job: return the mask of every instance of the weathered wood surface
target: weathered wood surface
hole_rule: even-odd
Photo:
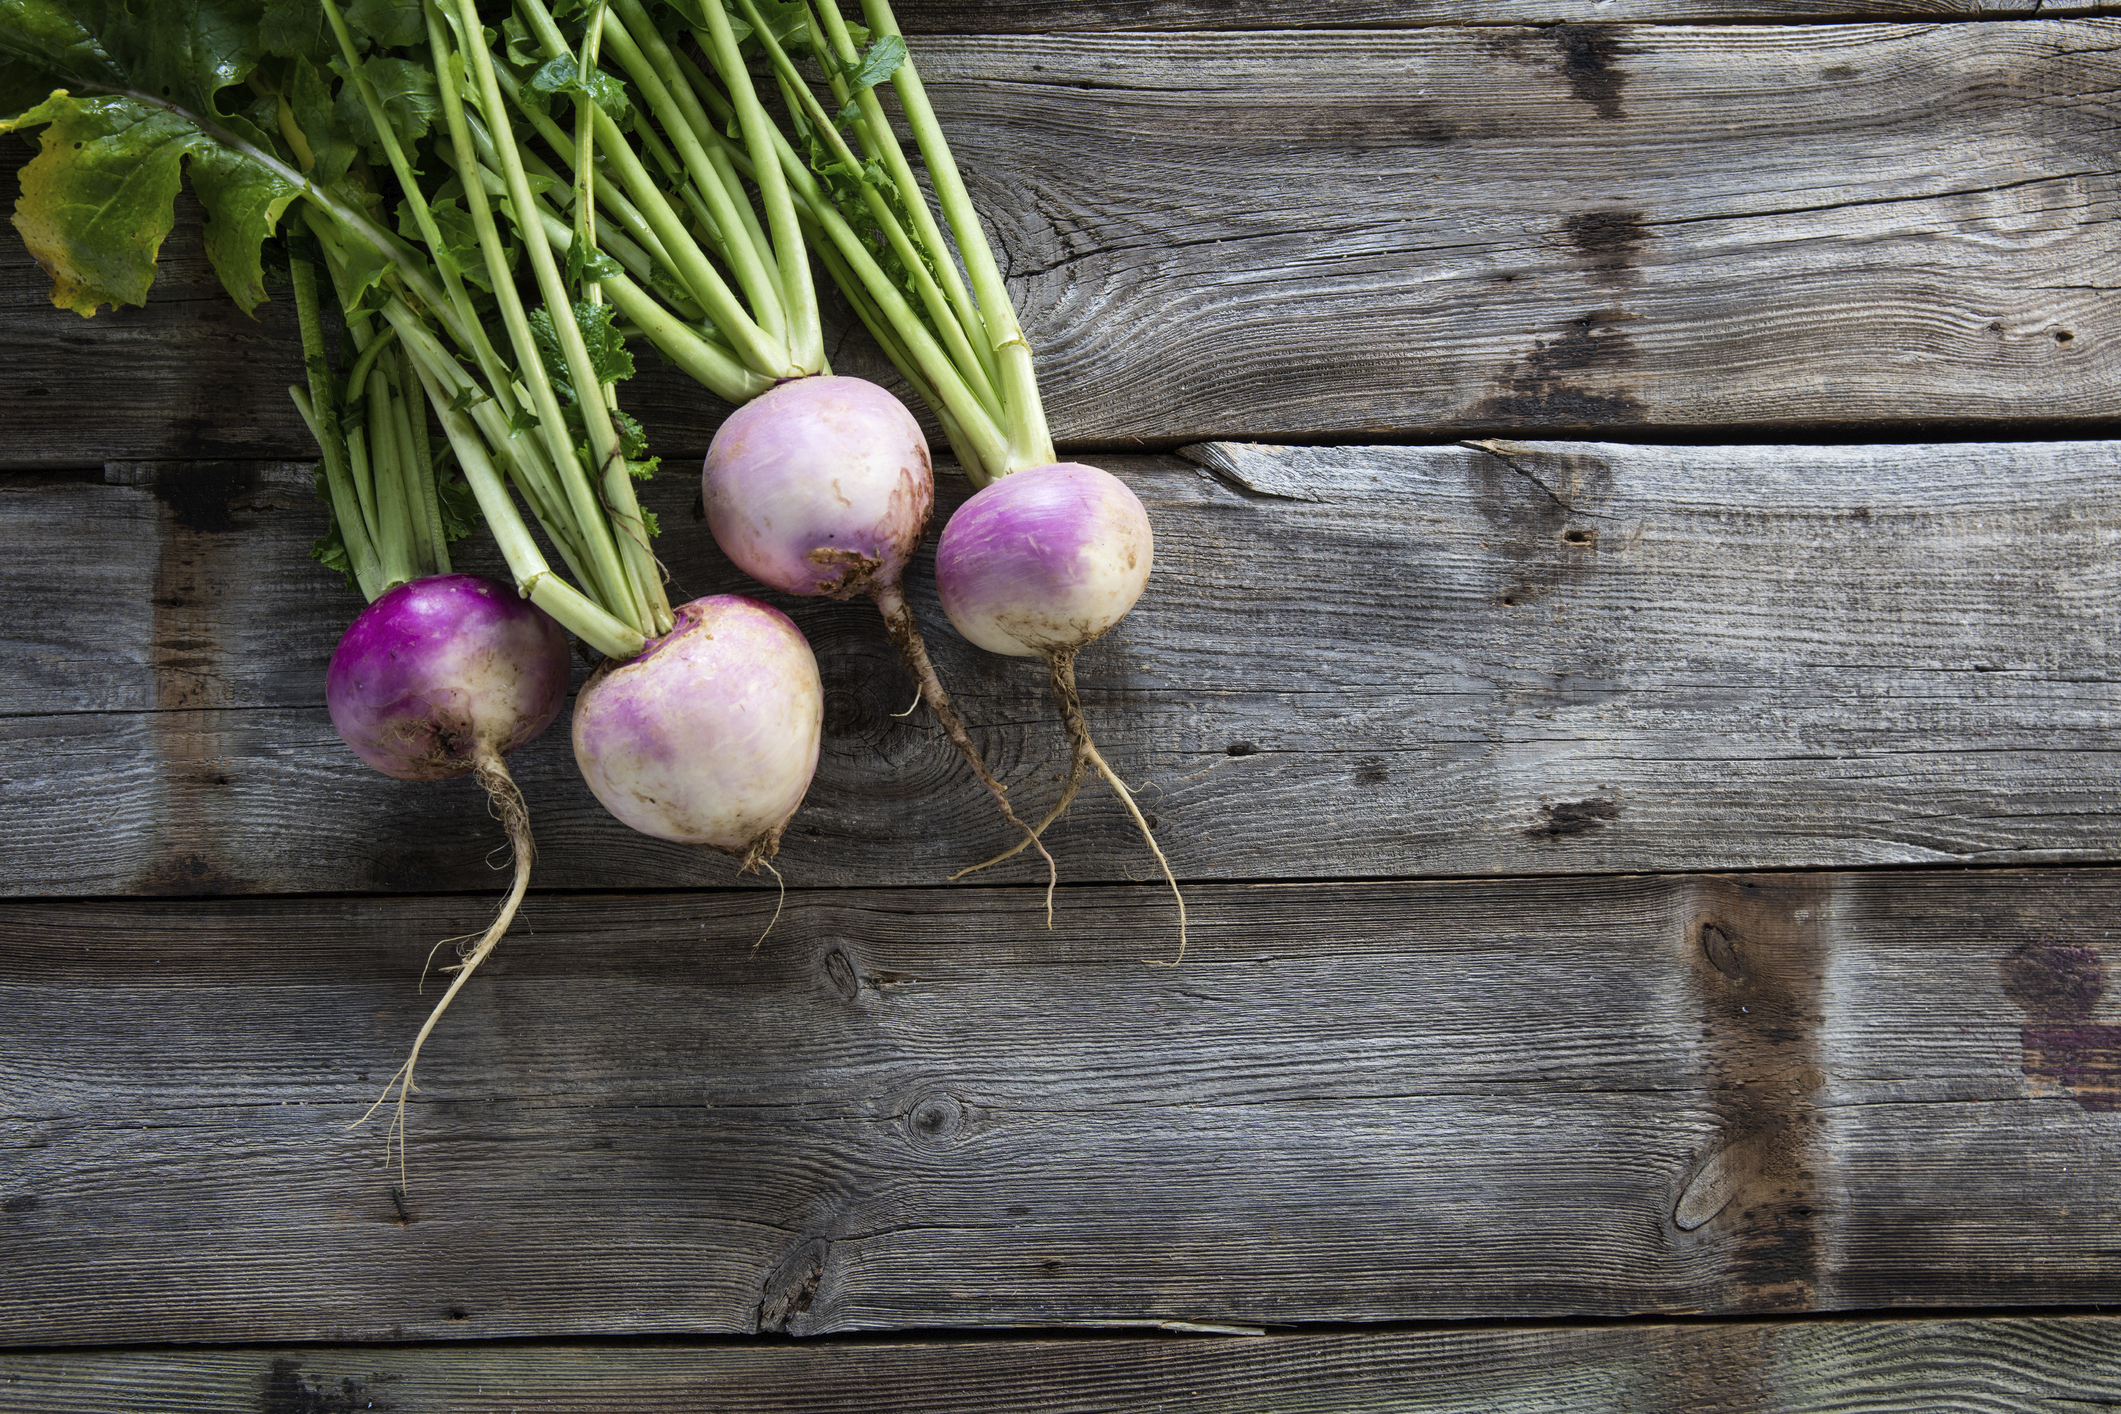
[[[1592,35],[1614,24],[1779,22],[1802,23],[1890,20],[2024,19],[2113,13],[2112,3],[2055,4],[2037,0],[1707,0],[1451,0],[1323,0],[1315,4],[1239,3],[1235,0],[1073,0],[1064,6],[1017,0],[902,0],[893,7],[906,33],[926,35],[1296,30],[1409,28],[1443,24],[1571,26]]]
[[[2114,859],[2121,842],[2115,684],[2121,643],[2121,443],[1744,448],[1502,443],[1432,448],[1300,449],[1226,446],[1112,463],[1144,494],[1159,529],[1158,567],[1143,605],[1082,661],[1089,709],[1109,753],[1136,784],[1181,877],[1199,880]],[[474,786],[390,783],[341,748],[320,705],[323,665],[356,600],[302,556],[322,517],[299,468],[113,467],[109,483],[48,477],[0,492],[0,816],[9,822],[5,889],[17,895],[489,889],[498,831]],[[779,861],[795,884],[928,884],[1006,844],[1009,836],[925,713],[896,718],[915,698],[866,607],[776,600],[796,615],[818,651],[829,691],[824,760]],[[556,729],[515,758],[537,822],[542,887],[657,887],[732,883],[727,862],[635,836],[608,818],[579,782],[566,733]],[[970,649],[939,614],[926,564],[914,576],[940,668],[1020,802],[1050,800],[1066,756],[1039,670]],[[1147,879],[1147,854],[1110,797],[1088,792],[1054,836],[1066,880]],[[666,558],[683,595],[750,587],[689,517],[692,482],[680,470],[658,481]],[[1027,883],[1044,872],[1019,859],[991,879]]]
[[[1074,445],[1164,447],[1212,437],[1351,441],[1510,429],[1781,428],[1885,422],[2017,423],[2121,416],[2121,316],[2107,293],[2121,283],[2111,99],[2121,46],[2107,21],[1925,26],[1440,28],[1387,32],[932,39],[920,48],[933,90],[1006,260],[1060,437]],[[309,456],[308,440],[282,390],[299,364],[284,307],[254,325],[223,302],[189,243],[154,305],[85,322],[45,304],[41,275],[11,240],[0,273],[0,318],[17,344],[0,387],[0,466],[80,467],[115,459]],[[626,399],[671,457],[703,450],[723,406],[660,367],[628,386]],[[885,371],[858,338],[834,354],[845,372]]]
[[[66,1345],[1086,1326],[2111,1304],[2121,1292],[2121,1015],[2106,994],[2121,873],[1992,870],[1200,887],[1191,952],[1170,969],[1168,920],[1154,895],[1126,889],[1071,892],[1050,935],[1022,890],[798,892],[760,949],[772,898],[731,894],[538,898],[430,1043],[412,1116],[410,1197],[394,1201],[377,1126],[349,1132],[431,1003],[412,984],[428,945],[483,921],[480,899],[42,903],[1,906],[0,1343]]]
[[[1980,1321],[1911,1320],[1270,1335],[1251,1339],[1128,1338],[735,1345],[154,1351],[0,1356],[0,1414],[74,1414],[93,1407],[137,1414],[253,1410],[261,1414],[346,1414],[370,1408],[405,1414],[607,1413],[619,1409],[676,1414],[865,1409],[926,1414],[945,1408],[1035,1408],[1057,1414],[1269,1410],[1295,1414],[1454,1414],[1627,1410],[1634,1414],[1852,1414],[1856,1411],[1951,1410],[1972,1414],[2042,1414],[2121,1401],[2121,1319],[2081,1316]]]

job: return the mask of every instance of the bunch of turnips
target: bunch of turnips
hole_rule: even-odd
[[[727,557],[766,587],[791,595],[872,599],[924,701],[1025,848],[1046,859],[1048,917],[1056,868],[1040,836],[1094,768],[1142,818],[1090,735],[1074,685],[1075,654],[1129,612],[1152,570],[1152,534],[1139,499],[1111,474],[1056,457],[1026,338],[888,3],[862,0],[860,24],[813,0],[210,0],[147,8],[112,0],[10,0],[0,16],[0,130],[41,131],[41,154],[24,169],[16,223],[68,309],[142,302],[183,175],[208,211],[207,252],[231,295],[248,311],[283,264],[304,329],[305,378],[291,393],[317,440],[331,528],[316,550],[370,601],[341,641],[326,680],[332,721],[365,761],[402,780],[473,774],[491,794],[515,852],[515,880],[498,918],[469,948],[396,1079],[399,1135],[420,1042],[506,928],[527,886],[533,851],[527,811],[503,760],[554,720],[566,696],[569,632],[602,659],[572,708],[575,758],[596,799],[631,828],[766,866],[813,778],[823,718],[819,668],[796,625],[773,607],[733,594],[672,606],[634,484],[659,468],[618,394],[641,343],[734,405],[702,468],[707,523]],[[832,374],[825,355],[813,259],[926,405],[975,488],[937,540],[936,583],[950,623],[983,649],[1044,659],[1073,754],[1065,789],[1035,826],[1019,818],[937,677],[904,591],[935,502],[929,446],[915,417],[879,386]],[[508,566],[506,586],[453,573],[449,546],[482,520]]]

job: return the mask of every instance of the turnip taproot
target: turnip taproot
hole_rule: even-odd
[[[514,857],[512,886],[494,921],[461,954],[453,979],[417,1034],[406,1060],[389,1083],[399,1091],[393,1130],[402,1148],[403,1112],[422,1045],[463,986],[504,936],[527,890],[534,852],[527,808],[502,759],[543,732],[565,701],[571,667],[566,635],[552,618],[502,585],[471,575],[453,573],[412,580],[387,591],[358,616],[339,641],[327,671],[326,696],[333,725],[360,758],[388,776],[407,781],[433,781],[473,773],[503,825]]]

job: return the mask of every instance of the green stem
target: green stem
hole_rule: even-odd
[[[412,558],[416,577],[436,574],[435,528],[430,519],[426,493],[422,490],[423,470],[414,446],[411,412],[403,396],[404,357],[394,354],[374,376],[386,379],[390,430],[395,442],[395,461],[404,495]]]
[[[992,252],[910,56],[893,75],[893,84],[970,278],[1002,377],[1002,392],[1008,407],[1009,456],[997,474],[1056,461],[1032,365],[1032,358]],[[887,0],[863,0],[865,19],[873,35],[902,35]]]
[[[597,650],[624,661],[640,654],[646,641],[637,629],[620,621],[553,574],[522,521],[500,476],[486,455],[486,445],[468,418],[448,409],[449,398],[431,378],[424,363],[417,368],[432,405],[520,592]]]
[[[408,444],[409,464],[414,470],[422,516],[426,523],[432,573],[446,574],[452,571],[447,535],[441,516],[438,480],[429,442],[422,391],[409,353],[397,360],[399,375],[399,402],[405,421],[401,430]]]
[[[718,396],[738,405],[773,388],[775,381],[746,368],[725,350],[701,337],[665,309],[657,299],[624,276],[605,276],[600,285],[621,315],[634,323],[664,356]],[[540,211],[549,237],[563,251],[574,234],[556,215]]]
[[[478,396],[461,416],[466,415],[484,441],[484,451],[490,462],[496,462],[520,492],[577,581],[588,584],[584,555],[571,521],[565,517],[565,498],[540,454],[540,444],[534,438],[513,435],[494,399]],[[401,299],[393,299],[383,310],[414,359],[425,383],[431,380],[454,405],[461,392],[484,392],[447,353]]]
[[[609,223],[603,215],[598,215],[597,239],[625,262],[621,240],[627,238],[682,285],[684,281],[678,266],[638,207],[618,190],[606,156],[602,175],[608,179],[595,185],[595,201],[599,211],[609,213]],[[571,138],[534,105],[525,105],[519,84],[504,70],[496,69],[496,77],[512,107],[527,120],[571,171],[576,165],[577,150]],[[564,180],[533,153],[524,154],[526,169],[553,180],[560,185],[574,185],[571,177]],[[481,126],[473,124],[474,145],[481,161],[492,167],[491,142]],[[687,318],[705,318],[705,313],[696,302],[683,306],[673,303]],[[636,273],[643,279],[648,278],[645,268]],[[442,153],[446,160],[455,161],[449,153]],[[614,235],[614,227],[625,236]]]
[[[429,251],[439,253],[444,247],[439,228],[380,99],[364,69],[356,45],[334,0],[322,0],[323,8],[335,36],[357,94],[380,141]],[[490,353],[480,319],[458,273],[448,263],[437,260],[436,269],[448,299],[448,309],[476,354],[481,348]]]
[[[409,503],[406,496],[406,481],[399,463],[400,445],[390,411],[390,380],[371,362],[366,381],[367,439],[375,488],[379,551],[387,587],[419,577]],[[379,350],[384,342],[378,339],[370,348]]]
[[[576,167],[573,195],[575,222],[569,244],[592,252],[597,249],[594,195],[594,99],[584,93],[576,98],[575,144],[581,160]],[[577,73],[585,76],[597,70],[604,22],[608,7],[604,0],[597,0],[587,21],[577,64]],[[592,280],[587,283],[583,296],[593,305],[601,303],[601,288]],[[615,396],[610,388],[605,388],[607,405],[615,407]]]
[[[862,135],[904,197],[903,205],[913,222],[919,242],[936,256],[933,267],[964,330],[983,331],[985,326],[931,211],[874,88],[856,94]],[[855,61],[859,53],[834,0],[822,0],[818,7],[832,44],[843,64]],[[982,338],[971,345],[991,386],[1000,383],[991,345]]]
[[[1000,417],[1003,409],[963,331],[931,274],[927,258],[915,247],[888,202],[874,184],[864,179],[860,184],[863,204],[870,218],[913,281],[931,330],[942,340],[958,373],[992,416]],[[790,58],[771,33],[752,0],[736,0],[748,21],[759,28],[759,36],[779,75],[782,92],[792,105],[800,106],[837,161],[851,171],[863,171],[863,162],[845,145],[830,116],[816,100]]]
[[[289,390],[320,448],[333,510],[354,576],[365,600],[372,602],[382,591],[380,567],[365,524],[346,457],[335,384],[325,358],[321,310],[313,263],[297,255],[289,260],[309,388],[306,394],[297,388]]]
[[[481,183],[466,182],[463,187],[502,318],[539,422],[538,430],[559,483],[575,536],[585,553],[585,583],[591,598],[640,631],[650,624],[601,510],[596,490],[581,468],[551,381],[547,376]],[[478,40],[482,32],[474,0],[454,0],[463,58],[485,114],[515,209],[515,226],[526,249],[544,253],[546,270],[552,265],[541,227],[529,216],[529,187],[511,137],[489,54]],[[464,118],[463,100],[449,61],[452,54],[436,20],[437,0],[426,0],[435,68],[451,140],[463,154],[475,151]],[[564,353],[569,332],[581,344],[569,302],[542,290]],[[601,399],[584,399],[585,425],[592,429],[592,452],[603,456],[593,428],[601,420],[606,439],[616,444],[607,419],[589,415],[592,408],[602,411]],[[575,373],[576,388],[596,388],[596,378]]]
[[[760,248],[764,237],[748,238],[757,228],[732,168],[715,162],[698,140],[677,101],[624,22],[627,14],[622,8],[618,23],[608,23],[605,37],[615,57],[631,77],[690,172],[719,229],[731,271],[769,350],[769,365],[759,370],[791,369],[786,320],[777,285]],[[539,0],[517,0],[548,53],[557,45],[564,53],[564,40]],[[601,129],[611,123],[607,116],[600,128],[600,140],[608,144],[624,142],[615,132],[605,137]]]
[[[798,363],[815,370],[824,361],[822,327],[799,220],[787,181],[773,153],[778,134],[759,100],[723,8],[703,5],[711,46],[708,51],[735,111],[751,161],[751,170],[770,226],[792,324],[790,339]],[[659,50],[672,72],[669,82],[690,101],[686,117],[704,124],[705,116],[692,89],[680,81],[683,77],[658,33],[652,56]],[[617,0],[625,12],[648,19],[638,0]]]

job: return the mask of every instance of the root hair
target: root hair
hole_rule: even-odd
[[[403,1064],[392,1074],[378,1098],[349,1129],[364,1124],[396,1093],[393,1116],[385,1137],[385,1166],[395,1145],[399,1168],[397,1191],[401,1196],[408,1191],[406,1152],[406,1111],[409,1094],[417,1090],[414,1068],[423,1045],[470,976],[492,952],[507,931],[525,895],[535,854],[527,807],[499,752],[490,743],[480,742],[474,753],[474,776],[486,790],[494,815],[501,821],[515,859],[511,888],[489,928],[467,944],[466,938],[446,939],[427,955],[431,966],[434,951],[449,943],[457,942],[460,961],[448,970],[456,975],[421,1027]]]

